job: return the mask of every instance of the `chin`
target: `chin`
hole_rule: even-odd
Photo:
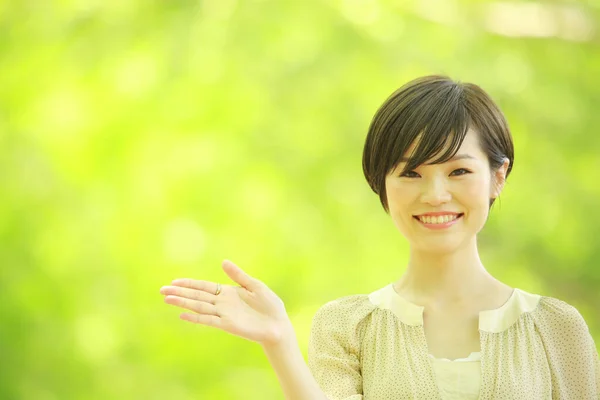
[[[442,255],[455,253],[461,249],[463,243],[454,240],[444,241],[433,241],[428,243],[422,242],[415,246],[411,246],[415,251],[420,252],[425,252],[429,254],[433,254]]]

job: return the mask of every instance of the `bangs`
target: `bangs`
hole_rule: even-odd
[[[463,142],[471,123],[466,107],[461,102],[461,91],[456,87],[447,87],[449,93],[436,93],[435,97],[425,101],[421,99],[419,104],[412,108],[410,114],[405,116],[406,120],[404,126],[396,133],[396,137],[387,158],[390,163],[388,172],[396,168],[399,163],[405,162],[403,173],[412,170],[425,163],[434,164],[444,163],[452,158],[458,151]],[[414,144],[416,144],[408,155],[408,149]]]
[[[462,121],[449,129],[448,126],[433,128],[427,126],[415,140],[418,144],[407,157],[404,155],[406,151],[392,158],[397,160],[392,168],[393,169],[401,162],[406,162],[402,171],[403,173],[414,169],[423,164],[440,164],[446,162],[456,155],[465,138],[469,128],[469,124]],[[411,142],[408,147],[413,144]]]

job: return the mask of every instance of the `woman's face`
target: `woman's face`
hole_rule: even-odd
[[[482,229],[488,216],[490,199],[498,196],[503,185],[509,160],[497,172],[491,173],[487,156],[481,151],[476,131],[469,130],[459,150],[451,160],[441,164],[424,164],[400,176],[406,162],[401,162],[393,171],[386,176],[386,190],[389,212],[396,226],[409,242],[411,248],[429,252],[442,253],[452,252],[474,239],[475,235]],[[407,154],[414,150],[414,142]]]

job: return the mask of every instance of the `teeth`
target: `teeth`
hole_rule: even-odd
[[[444,224],[450,222],[454,220],[459,216],[455,214],[451,215],[435,216],[420,216],[419,218],[421,222],[428,224]]]

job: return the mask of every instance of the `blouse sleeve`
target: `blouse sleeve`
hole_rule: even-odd
[[[363,400],[362,379],[360,365],[360,339],[364,324],[374,307],[368,300],[366,296],[358,295],[345,297],[326,304],[319,309],[313,318],[308,347],[308,365],[315,379],[330,400]]]
[[[541,308],[537,328],[545,348],[550,369],[552,384],[552,399],[568,400],[600,399],[600,362],[593,338],[585,321],[576,308],[558,299],[546,297],[540,304]]]

